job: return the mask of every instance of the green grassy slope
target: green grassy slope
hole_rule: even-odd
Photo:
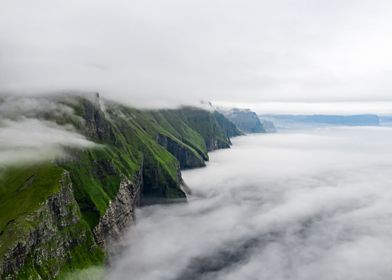
[[[183,107],[175,112],[177,116],[183,120],[195,131],[201,135],[204,140],[207,151],[209,151],[220,148],[228,148],[230,145],[230,141],[228,137],[226,137],[224,130],[219,124],[212,113],[208,111],[202,109],[191,107]]]
[[[69,201],[65,201],[63,206],[56,207],[54,200],[56,196],[63,198],[64,186],[69,185],[69,177],[64,175],[65,170],[51,163],[45,163],[32,166],[15,167],[3,169],[0,176],[0,263],[7,263],[4,267],[13,268],[18,267],[19,273],[13,276],[19,279],[50,279],[68,271],[93,265],[102,265],[104,258],[104,252],[96,245],[88,224],[82,220],[78,205],[71,195]],[[31,250],[22,264],[18,265],[22,260],[20,256],[27,250]],[[0,271],[0,278],[9,275],[9,271]],[[60,216],[57,216],[57,210],[61,212]],[[39,242],[34,238],[39,238]]]
[[[136,176],[142,171],[143,182],[141,195],[143,204],[162,202],[179,199],[185,200],[185,195],[181,188],[182,181],[180,167],[187,168],[203,166],[210,150],[229,147],[230,137],[240,134],[230,122],[211,112],[189,107],[172,110],[139,110],[107,101],[104,107],[98,97],[65,96],[57,98],[53,101],[73,109],[73,115],[64,115],[56,113],[37,114],[37,118],[53,121],[59,124],[73,126],[88,139],[98,144],[96,147],[82,150],[66,149],[69,156],[66,160],[60,160],[29,166],[20,166],[1,170],[0,176],[0,260],[12,246],[21,241],[26,242],[26,236],[33,231],[39,232],[40,226],[39,221],[45,220],[45,215],[52,215],[45,203],[52,197],[57,195],[62,189],[65,170],[71,183],[74,202],[70,202],[71,212],[78,222],[70,222],[66,227],[56,226],[53,231],[54,237],[50,236],[36,247],[37,251],[48,250],[53,253],[56,245],[66,240],[76,240],[75,245],[68,248],[62,257],[40,261],[38,265],[35,259],[39,256],[33,254],[25,262],[19,275],[38,275],[53,279],[53,272],[58,271],[62,274],[89,266],[102,264],[104,253],[95,243],[92,231],[106,212],[109,204],[117,195],[120,183],[125,178],[136,180]],[[41,222],[42,226],[50,226]],[[50,270],[51,266],[58,269]]]
[[[59,191],[60,187],[59,181],[63,171],[62,169],[51,164],[43,164],[41,165],[27,166],[15,168],[7,168],[0,173],[0,214],[0,233],[3,232],[7,224],[17,219],[27,213],[31,213],[39,208],[40,204],[46,201],[47,197]]]

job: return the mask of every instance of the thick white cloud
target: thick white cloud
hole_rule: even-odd
[[[66,156],[65,147],[79,148],[88,148],[95,147],[96,144],[88,140],[83,136],[74,131],[71,127],[66,127],[58,125],[52,122],[35,119],[30,119],[22,118],[17,121],[9,120],[3,120],[0,124],[0,167],[12,165],[28,164],[45,161],[49,161]]]
[[[390,34],[392,5],[390,1],[350,0],[315,1],[303,0],[296,1],[288,0],[271,1],[239,0],[158,1],[154,0],[140,1],[110,0],[62,1],[58,0],[16,1],[5,0],[0,3],[0,91],[5,92],[34,92],[68,90],[99,91],[104,95],[135,104],[164,105],[183,102],[193,102],[201,99],[240,102],[283,101],[359,101],[391,100],[392,38]]]
[[[39,162],[52,160],[66,157],[65,148],[89,148],[97,146],[76,131],[72,125],[59,125],[52,121],[45,120],[44,115],[50,115],[59,119],[73,119],[83,123],[83,119],[75,115],[72,108],[54,100],[43,96],[37,97],[22,97],[9,96],[0,98],[0,167],[4,167],[12,165],[29,164]]]
[[[126,279],[130,277],[143,280],[194,279],[216,279],[220,280],[249,279],[331,280],[336,279],[388,279],[392,278],[391,261],[392,231],[391,180],[392,150],[389,144],[392,134],[392,128],[332,128],[271,135],[247,136],[235,139],[232,150],[213,152],[208,168],[184,172],[184,178],[193,190],[193,196],[188,204],[146,207],[138,210],[136,226],[132,227],[124,243],[128,247],[115,264],[108,279]]]

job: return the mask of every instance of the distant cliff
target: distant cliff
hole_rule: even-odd
[[[277,130],[273,122],[268,120],[263,119],[261,118],[260,120],[263,126],[267,133],[273,133],[277,132]]]
[[[236,125],[239,129],[245,133],[263,133],[267,132],[259,118],[256,113],[248,109],[237,109],[239,108],[225,109],[222,108],[218,110],[228,119]]]
[[[110,243],[120,238],[124,230],[134,222],[134,210],[137,205],[186,200],[186,186],[182,179],[180,169],[204,166],[208,158],[208,151],[230,147],[230,137],[242,134],[235,125],[221,114],[196,108],[188,107],[172,110],[138,110],[114,102],[104,101],[97,95],[92,97],[66,96],[52,98],[51,102],[65,106],[74,113],[66,118],[56,112],[37,113],[31,117],[75,127],[78,132],[99,145],[98,147],[79,150],[67,148],[68,159],[9,167],[2,172],[0,178],[0,279],[26,279],[28,275],[33,279],[55,279],[60,278],[70,271],[103,264]],[[41,102],[38,96],[36,102]]]

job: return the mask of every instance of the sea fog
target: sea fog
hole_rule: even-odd
[[[392,128],[380,127],[327,127],[272,134],[251,135],[235,138],[231,149],[212,152],[207,167],[183,172],[183,177],[193,192],[187,204],[164,205],[145,207],[137,210],[137,224],[128,231],[125,241],[126,250],[114,263],[108,275],[108,279],[141,279],[145,280],[198,279],[236,280],[241,279],[299,279],[303,280],[326,279],[392,279]]]

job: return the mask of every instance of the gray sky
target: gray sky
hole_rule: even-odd
[[[163,106],[173,104],[194,102],[202,99],[224,104],[240,103],[261,110],[276,110],[298,111],[298,104],[303,104],[311,110],[329,108],[329,104],[340,104],[331,111],[360,111],[379,110],[392,113],[392,105],[388,101],[392,101],[392,51],[392,1],[342,0],[284,0],[268,1],[242,0],[232,1],[200,0],[194,1],[172,0],[163,1],[153,0],[136,1],[108,0],[62,0],[2,0],[0,4],[0,92],[17,93],[35,93],[68,90],[99,91],[105,96],[137,105]]]

